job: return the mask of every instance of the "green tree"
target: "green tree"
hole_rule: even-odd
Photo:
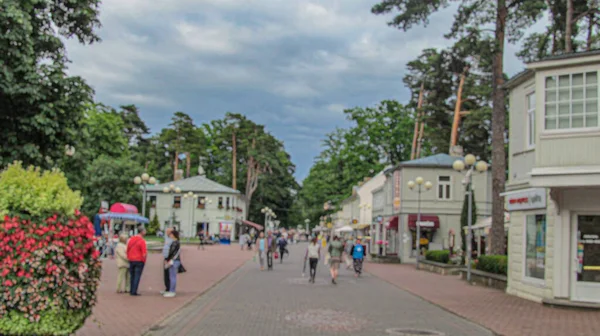
[[[505,41],[514,42],[522,38],[524,30],[538,20],[542,15],[547,6],[545,0],[500,0],[494,1],[472,0],[455,0],[459,5],[455,20],[450,32],[446,37],[451,38],[460,38],[476,33],[481,33],[486,26],[494,26],[494,33],[489,38],[495,42],[491,51],[492,67],[491,66],[492,81],[492,179],[493,197],[492,204],[493,223],[491,232],[492,240],[491,250],[493,254],[504,254],[504,200],[500,195],[504,189],[506,177],[506,158],[505,143],[506,121],[506,104],[505,93],[502,87],[505,80],[503,59]],[[387,24],[406,31],[416,24],[427,24],[429,16],[440,9],[449,5],[453,1],[445,0],[435,0],[426,2],[415,0],[384,0],[372,8],[373,14],[385,14],[394,11],[400,12]]]
[[[83,211],[87,214],[95,214],[100,205],[101,201],[106,201],[110,204],[121,202],[133,204],[141,208],[141,200],[142,198],[140,188],[132,182],[132,177],[140,175],[143,171],[143,167],[136,162],[127,157],[116,158],[104,155],[102,155],[91,162],[84,173],[86,180],[82,193],[84,197]]]
[[[92,90],[80,77],[71,77],[66,74],[66,65],[68,61],[64,44],[62,38],[77,38],[82,44],[100,41],[94,30],[101,25],[98,19],[99,0],[60,0],[50,1],[28,0],[5,0],[0,3],[0,62],[2,69],[0,76],[0,125],[3,130],[0,134],[1,147],[0,152],[1,166],[16,160],[21,160],[27,165],[32,164],[47,168],[53,166],[55,160],[64,156],[65,145],[77,142],[79,121],[84,117],[84,103],[92,101]]]

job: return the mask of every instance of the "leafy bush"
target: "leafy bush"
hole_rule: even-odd
[[[80,208],[83,200],[79,193],[71,190],[67,184],[67,180],[62,172],[55,170],[42,172],[39,168],[30,167],[26,169],[23,168],[21,162],[16,162],[0,173],[0,217],[19,215],[41,216],[48,217],[56,213],[68,215],[73,215],[75,210]]]
[[[508,257],[505,255],[484,255],[480,256],[476,263],[476,269],[486,272],[503,275],[507,275],[507,265]]]
[[[437,251],[427,251],[425,255],[426,259],[432,261],[446,264],[449,263],[450,259],[450,254],[448,250],[441,250]]]
[[[0,217],[0,303],[0,335],[64,335],[72,333],[83,325],[96,301],[96,292],[99,282],[101,267],[94,244],[94,231],[92,223],[74,207],[81,205],[81,197],[68,188],[66,179],[57,171],[41,173],[38,169],[24,169],[16,163],[0,174],[0,213],[11,214]],[[18,204],[15,194],[24,199]],[[7,197],[6,192],[15,193]]]
[[[150,235],[155,235],[159,229],[160,227],[160,223],[156,213],[153,218],[150,222],[147,228],[147,233]]]

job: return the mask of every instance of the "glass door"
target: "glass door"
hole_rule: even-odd
[[[589,302],[600,302],[600,215],[577,215],[575,254],[574,267],[575,269],[574,300]]]

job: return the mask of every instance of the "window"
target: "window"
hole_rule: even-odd
[[[588,72],[575,74],[546,77],[545,86],[545,130],[561,129],[598,127],[598,72]]]
[[[439,176],[438,179],[438,199],[443,200],[451,200],[451,180],[450,176]]]
[[[198,199],[198,201],[197,208],[201,209],[205,209],[206,198],[204,196],[200,196]]]
[[[226,208],[229,209],[230,207],[230,197],[227,197],[226,200]]]
[[[174,196],[174,200],[173,205],[174,208],[180,208],[181,206],[181,196]]]
[[[536,131],[535,122],[535,93],[532,93],[527,96],[527,129],[528,147],[531,148],[535,146],[535,129]]]
[[[156,204],[157,196],[150,196],[149,199],[150,204],[151,208],[156,208]]]
[[[219,197],[218,200],[218,208],[221,209],[223,208],[223,197]]]
[[[525,238],[525,277],[543,280],[545,279],[546,233],[546,215],[529,215],[526,217]]]

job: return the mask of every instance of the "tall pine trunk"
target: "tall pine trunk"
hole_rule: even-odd
[[[573,14],[574,10],[573,7],[573,0],[567,0],[566,26],[565,29],[565,52],[567,53],[571,53],[572,51],[572,42]]]
[[[497,0],[497,15],[495,31],[496,43],[497,43],[493,56],[492,93],[493,97],[492,128],[492,206],[491,249],[491,254],[504,254],[505,239],[504,226],[504,199],[500,194],[504,191],[506,175],[505,140],[506,117],[505,104],[505,93],[502,87],[504,83],[503,68],[503,55],[505,40],[506,23],[508,11],[506,0]]]

